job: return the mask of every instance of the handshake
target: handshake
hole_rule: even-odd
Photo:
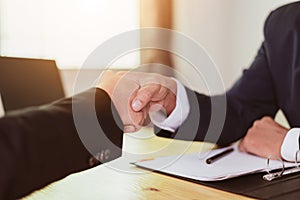
[[[170,115],[176,106],[176,102],[177,86],[176,81],[168,77],[153,73],[135,72],[122,71],[120,72],[115,72],[108,70],[103,72],[97,85],[97,87],[107,92],[114,104],[120,116],[124,126],[124,132],[134,132],[139,130],[143,126],[147,125],[150,121],[149,113],[154,112],[162,111],[166,116]]]

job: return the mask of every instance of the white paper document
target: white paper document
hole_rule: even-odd
[[[213,181],[222,180],[256,172],[267,171],[267,159],[245,153],[239,151],[237,147],[234,147],[234,151],[213,163],[209,164],[206,163],[206,159],[219,153],[223,151],[228,148],[223,148],[210,151],[209,153],[207,152],[192,154],[188,154],[180,156],[176,156],[162,157],[154,159],[141,161],[134,163],[137,166],[148,169],[158,171],[169,174],[202,181]],[[273,169],[282,169],[282,162],[273,159],[270,163],[270,167]],[[289,167],[296,166],[296,163],[284,162],[285,167]]]

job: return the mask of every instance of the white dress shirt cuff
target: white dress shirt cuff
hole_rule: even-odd
[[[296,153],[299,149],[299,142],[300,132],[300,128],[294,128],[290,130],[289,130],[286,136],[281,147],[281,155],[285,160],[289,161],[294,162],[296,158]],[[299,154],[298,156],[300,156]]]
[[[161,112],[151,112],[149,115],[151,120],[153,124],[162,129],[174,132],[178,129],[180,125],[184,122],[188,115],[190,110],[190,107],[186,91],[183,85],[177,80],[173,78],[176,82],[177,86],[176,103],[176,105],[172,113],[167,117]]]

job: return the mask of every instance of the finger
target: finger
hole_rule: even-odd
[[[134,98],[133,97],[132,105],[132,109],[137,112],[141,110],[146,107],[148,103],[152,101],[152,97],[159,91],[160,87],[160,85],[154,84],[149,84],[151,85],[147,85],[138,90]]]
[[[239,151],[243,152],[247,152],[247,151],[244,144],[243,139],[239,142],[238,147]]]
[[[169,88],[172,92],[176,93],[176,89],[177,89],[174,85],[175,81],[168,77],[166,77],[156,73],[151,73],[139,72],[129,71],[131,72],[125,71],[127,72],[123,73],[125,77],[134,81],[143,87],[143,86],[153,84],[158,84],[164,87]]]

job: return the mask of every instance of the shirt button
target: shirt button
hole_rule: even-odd
[[[97,154],[97,158],[100,162],[104,163],[105,161],[109,160],[110,156],[110,150],[108,149],[104,149],[106,150],[101,150],[101,152]]]
[[[96,157],[91,157],[89,160],[89,166],[92,167],[97,165],[101,163],[100,162]]]
[[[92,167],[97,165],[101,163],[103,163],[108,160],[109,160],[111,153],[110,149],[104,149],[106,150],[102,150],[99,152],[94,156],[89,159],[89,166]]]

